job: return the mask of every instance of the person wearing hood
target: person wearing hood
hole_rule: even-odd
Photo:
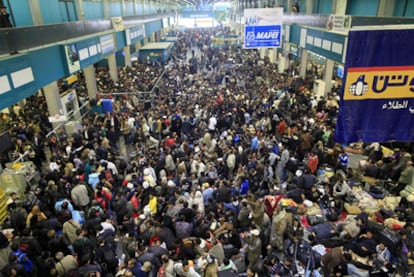
[[[193,201],[193,206],[194,208],[196,204],[197,206],[197,211],[204,213],[204,206],[203,195],[201,191],[197,190],[194,194]]]

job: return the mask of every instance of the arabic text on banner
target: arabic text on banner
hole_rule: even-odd
[[[349,31],[347,54],[345,66],[345,77],[335,135],[335,141],[345,144],[359,141],[368,142],[407,141],[414,141],[414,93],[414,56],[411,52],[414,41],[414,30],[404,29],[406,30],[381,30]]]

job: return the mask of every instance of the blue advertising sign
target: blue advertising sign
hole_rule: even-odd
[[[244,34],[244,48],[271,48],[280,47],[282,42],[281,36],[283,16],[283,8],[262,8],[258,9],[244,9],[244,19],[245,23]]]
[[[250,48],[271,47],[281,47],[281,26],[279,25],[277,26],[245,26],[245,48]]]
[[[344,83],[334,141],[346,144],[360,141],[365,142],[414,141],[414,82],[414,55],[412,55],[412,45],[414,45],[414,29],[400,29],[396,30],[377,30],[349,31]]]

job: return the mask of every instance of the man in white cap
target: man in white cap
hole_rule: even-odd
[[[262,245],[262,243],[260,237],[260,231],[257,229],[252,229],[254,230],[250,230],[248,234],[245,238],[246,244],[245,248],[247,253],[247,258],[249,262],[249,267],[254,266],[257,262],[261,253]]]

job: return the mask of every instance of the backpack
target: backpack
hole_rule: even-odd
[[[22,264],[26,272],[31,272],[33,265],[32,261],[28,258],[27,253],[23,252],[19,250],[14,254],[16,254],[18,263]]]
[[[109,268],[109,270],[114,268],[117,267],[119,262],[113,251],[109,249],[108,248],[105,252],[104,250],[104,255],[103,260],[104,258],[104,264],[107,266],[105,267],[108,271]]]
[[[104,213],[102,208],[98,206],[92,206],[89,210],[87,215],[87,219],[91,219],[99,217],[101,217]]]

